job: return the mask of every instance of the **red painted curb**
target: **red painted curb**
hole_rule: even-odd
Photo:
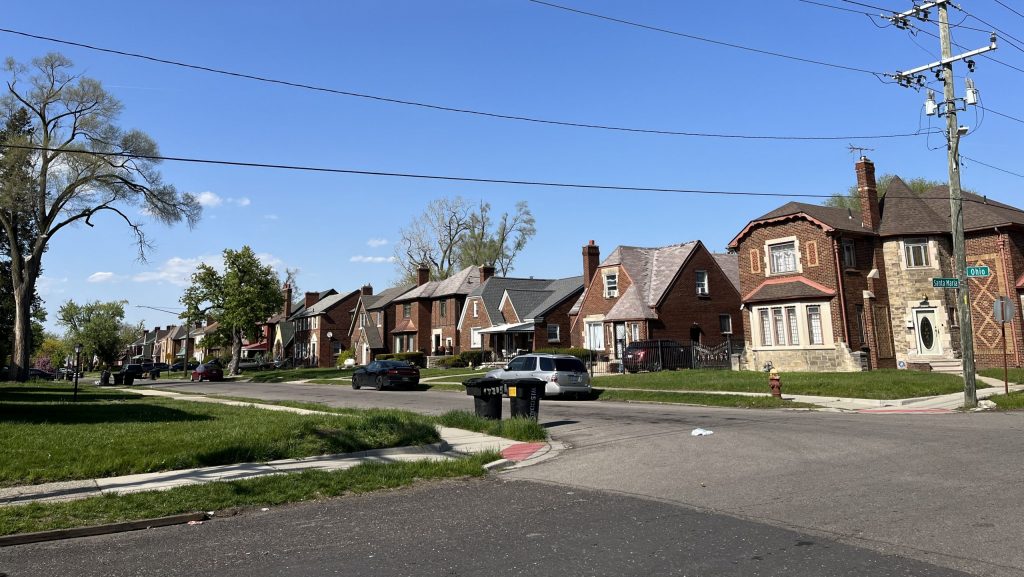
[[[504,458],[515,461],[522,461],[530,457],[542,448],[548,446],[544,443],[520,443],[506,448],[500,453]]]

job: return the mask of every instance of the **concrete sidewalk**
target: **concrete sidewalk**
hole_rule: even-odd
[[[351,453],[278,460],[264,463],[243,463],[104,478],[20,486],[0,489],[0,506],[18,505],[33,502],[51,502],[75,500],[107,494],[120,494],[171,489],[175,487],[221,481],[233,481],[313,469],[327,471],[345,470],[369,462],[386,463],[425,460],[445,460],[458,458],[486,451],[498,451],[504,458],[488,465],[489,468],[512,466],[520,462],[543,459],[557,448],[548,443],[526,443],[455,428],[437,427],[442,441],[433,445],[381,449]],[[120,389],[131,393],[178,400],[242,406],[307,415],[318,414],[338,416],[334,413],[266,404],[235,401],[152,389]]]

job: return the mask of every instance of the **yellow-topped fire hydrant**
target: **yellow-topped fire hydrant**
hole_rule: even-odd
[[[771,393],[773,397],[777,397],[781,398],[781,382],[779,373],[775,370],[771,370],[769,374],[769,384],[771,389]]]

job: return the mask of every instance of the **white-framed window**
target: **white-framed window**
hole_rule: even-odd
[[[360,314],[360,326],[364,326],[362,327],[368,326],[369,322],[368,321],[368,316],[366,312],[365,311]]]
[[[831,339],[828,332],[829,314],[829,305],[816,303],[788,303],[783,305],[772,305],[761,307],[754,307],[751,314],[753,339],[756,348],[777,348],[818,347],[831,345]]]
[[[929,249],[929,243],[927,238],[923,237],[917,238],[907,238],[904,242],[904,249],[906,264],[907,268],[921,268],[930,266]]]
[[[317,329],[319,325],[318,321],[319,317],[315,315],[312,319],[312,327],[313,329]]]
[[[798,272],[797,261],[796,241],[789,241],[773,244],[769,246],[769,268],[770,274],[780,274],[794,272]]]
[[[854,239],[844,238],[842,240],[843,262],[845,268],[856,268],[856,247]]]
[[[473,301],[472,313],[472,317],[474,318],[478,318],[479,314],[479,303],[478,299]]]
[[[604,296],[607,298],[618,297],[618,285],[617,281],[618,277],[617,272],[607,272],[603,275],[604,285]]]
[[[699,296],[707,296],[709,293],[708,274],[706,270],[696,270],[696,294]]]
[[[482,328],[478,327],[472,327],[471,330],[471,348],[478,349],[482,347]]]
[[[376,317],[377,315],[377,324],[378,328],[383,326],[383,322],[384,312],[382,311],[378,311]]]
[[[631,342],[635,342],[640,340],[640,323],[630,323],[629,327],[630,329],[630,334]]]
[[[548,342],[560,342],[560,326],[557,324],[547,324],[547,336]]]
[[[605,350],[604,337],[604,332],[603,323],[599,321],[597,322],[589,322],[585,323],[585,347],[591,350]]]
[[[720,314],[719,316],[720,332],[723,334],[732,334],[732,320],[730,314]]]

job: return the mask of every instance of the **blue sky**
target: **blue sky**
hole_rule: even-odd
[[[230,2],[118,3],[51,2],[44,14],[28,1],[5,7],[4,28],[316,86],[460,108],[564,121],[664,130],[760,135],[850,136],[907,133],[941,122],[923,115],[924,94],[861,73],[791,61],[583,16],[521,0],[445,1]],[[879,173],[946,180],[945,144],[938,138],[849,139],[810,142],[695,138],[552,126],[453,113],[259,83],[2,33],[3,54],[22,61],[57,49],[124,102],[121,126],[146,130],[170,156],[469,177],[790,194],[827,194],[844,191],[856,181],[850,144],[867,147]],[[56,310],[63,301],[128,299],[128,320],[164,327],[176,318],[141,306],[174,309],[194,264],[247,244],[280,269],[298,268],[301,289],[350,291],[368,282],[381,291],[397,278],[390,258],[399,232],[430,200],[449,195],[490,202],[499,213],[526,199],[537,220],[538,233],[517,262],[513,275],[549,278],[581,274],[580,247],[593,238],[607,255],[617,245],[658,246],[698,239],[718,251],[750,220],[794,198],[573,190],[163,163],[164,179],[207,200],[203,221],[193,230],[150,223],[146,230],[156,244],[147,263],[137,263],[130,232],[111,217],[58,234],[46,255],[41,287],[53,330]],[[874,23],[866,16],[793,0],[716,2],[564,0],[566,6],[716,40],[879,72],[903,70],[937,59],[938,40]],[[962,141],[962,154],[1022,174],[1017,146],[1024,124],[971,109],[959,121],[977,130]],[[980,58],[973,76],[987,108],[1019,117],[1022,72]],[[975,164],[963,166],[963,185],[1019,207],[1022,179]],[[1016,37],[1024,38],[1024,19],[990,0],[960,0],[964,9]],[[986,45],[988,26],[968,17],[953,39],[969,49]],[[1024,70],[1024,53],[1003,42],[994,57]],[[905,0],[871,0],[893,11],[910,7]],[[820,0],[850,10],[877,12],[842,0]],[[959,24],[965,15],[953,9],[950,20]]]

